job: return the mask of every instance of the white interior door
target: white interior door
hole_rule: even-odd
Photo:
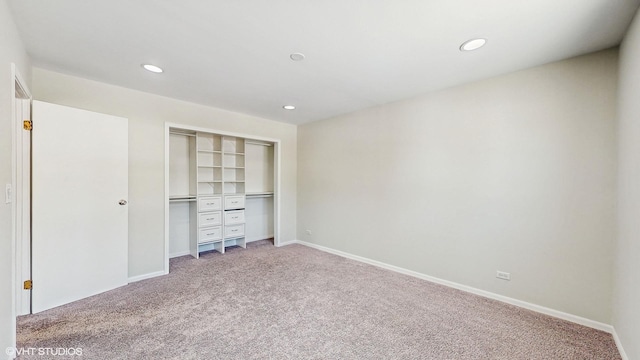
[[[126,203],[128,195],[128,119],[37,101],[33,101],[32,159],[32,311],[35,313],[103,292],[126,284],[128,277],[128,207]]]

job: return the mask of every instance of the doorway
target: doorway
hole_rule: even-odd
[[[13,171],[11,192],[13,197],[12,202],[14,253],[14,286],[15,316],[31,313],[31,293],[30,289],[31,269],[31,156],[31,106],[32,96],[24,80],[16,66],[12,64],[12,77],[13,81],[12,98],[12,123]]]

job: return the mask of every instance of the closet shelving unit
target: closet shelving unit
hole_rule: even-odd
[[[202,251],[214,250],[224,253],[224,246],[222,234],[222,201],[221,197],[223,188],[222,173],[222,152],[221,137],[215,134],[196,132],[196,159],[197,173],[196,177],[197,187],[197,235],[191,238],[190,249],[191,255],[197,258]]]
[[[223,186],[224,198],[224,246],[240,246],[246,248],[245,227],[245,162],[244,139],[237,137],[222,136],[222,143]]]

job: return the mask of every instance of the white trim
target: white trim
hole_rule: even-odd
[[[167,129],[170,127],[183,129],[192,131],[212,133],[224,136],[245,138],[246,139],[265,141],[266,142],[278,143],[281,141],[278,139],[270,138],[240,133],[223,131],[210,128],[207,128],[177,123],[165,122],[165,126]]]
[[[165,134],[164,157],[164,169],[165,187],[164,194],[165,204],[164,235],[165,239],[164,250],[164,272],[168,274],[170,266],[169,263],[170,256],[169,251],[170,251],[169,240],[169,218],[170,207],[169,197],[170,193],[169,184],[169,165],[170,157],[169,153],[170,145],[170,128],[169,124],[165,123]]]
[[[261,236],[253,238],[251,238],[245,237],[247,245],[249,243],[265,240],[273,239],[274,237],[274,235],[269,235],[265,236]]]
[[[290,243],[297,243],[326,252],[396,272],[432,282],[502,302],[544,314],[582,325],[609,333],[615,332],[613,326],[571,314],[527,302],[508,297],[454,282],[438,278],[410,270],[352,254],[304,241],[297,240]]]
[[[295,244],[301,244],[306,245],[312,247],[314,247],[310,245],[304,244],[301,241],[297,240],[289,240],[291,241],[281,242],[278,244],[273,244],[277,247],[281,247],[290,245]],[[322,250],[321,248],[320,250]]]
[[[157,277],[159,276],[168,275],[168,270],[167,272],[163,271],[158,271],[156,272],[151,273],[130,277],[128,279],[128,283],[138,282],[139,281]]]
[[[174,253],[170,253],[169,256],[171,258],[179,257],[181,256],[190,255],[190,251],[188,250],[183,251]]]
[[[18,145],[23,143],[17,139],[19,130],[23,128],[16,123],[16,82],[31,102],[32,96],[26,82],[22,76],[15,63],[11,63],[10,91],[11,97],[11,184],[12,188],[11,215],[11,294],[10,298],[11,304],[11,335],[10,346],[16,347],[16,315],[19,311],[24,314],[25,310],[16,308],[18,300],[22,305],[22,299],[23,291],[18,291],[18,286],[22,283],[15,278],[19,275],[23,277],[22,270],[22,256],[18,258],[18,248],[22,249],[24,244],[17,244],[18,232],[23,230],[23,223],[18,224],[17,221],[23,217],[17,217],[17,211],[22,209],[22,204],[18,206],[16,194],[18,183],[24,184],[22,174],[17,172],[18,166],[18,158],[22,159],[22,147],[18,149]],[[13,358],[16,356],[8,356],[8,358]],[[23,236],[19,237],[24,240]]]
[[[281,232],[281,202],[280,204],[281,196],[281,145],[280,140],[276,141],[273,141],[274,145],[274,178],[274,195],[273,193],[274,201],[274,219],[275,223],[274,230],[274,246],[280,246],[281,242],[280,236]]]
[[[614,327],[612,333],[614,340],[619,352],[622,359],[623,360],[629,360],[629,358],[624,350],[624,349],[617,333]]]

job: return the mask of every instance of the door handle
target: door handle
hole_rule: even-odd
[[[119,201],[119,205],[122,205],[123,206],[127,204],[127,201],[123,199]]]

